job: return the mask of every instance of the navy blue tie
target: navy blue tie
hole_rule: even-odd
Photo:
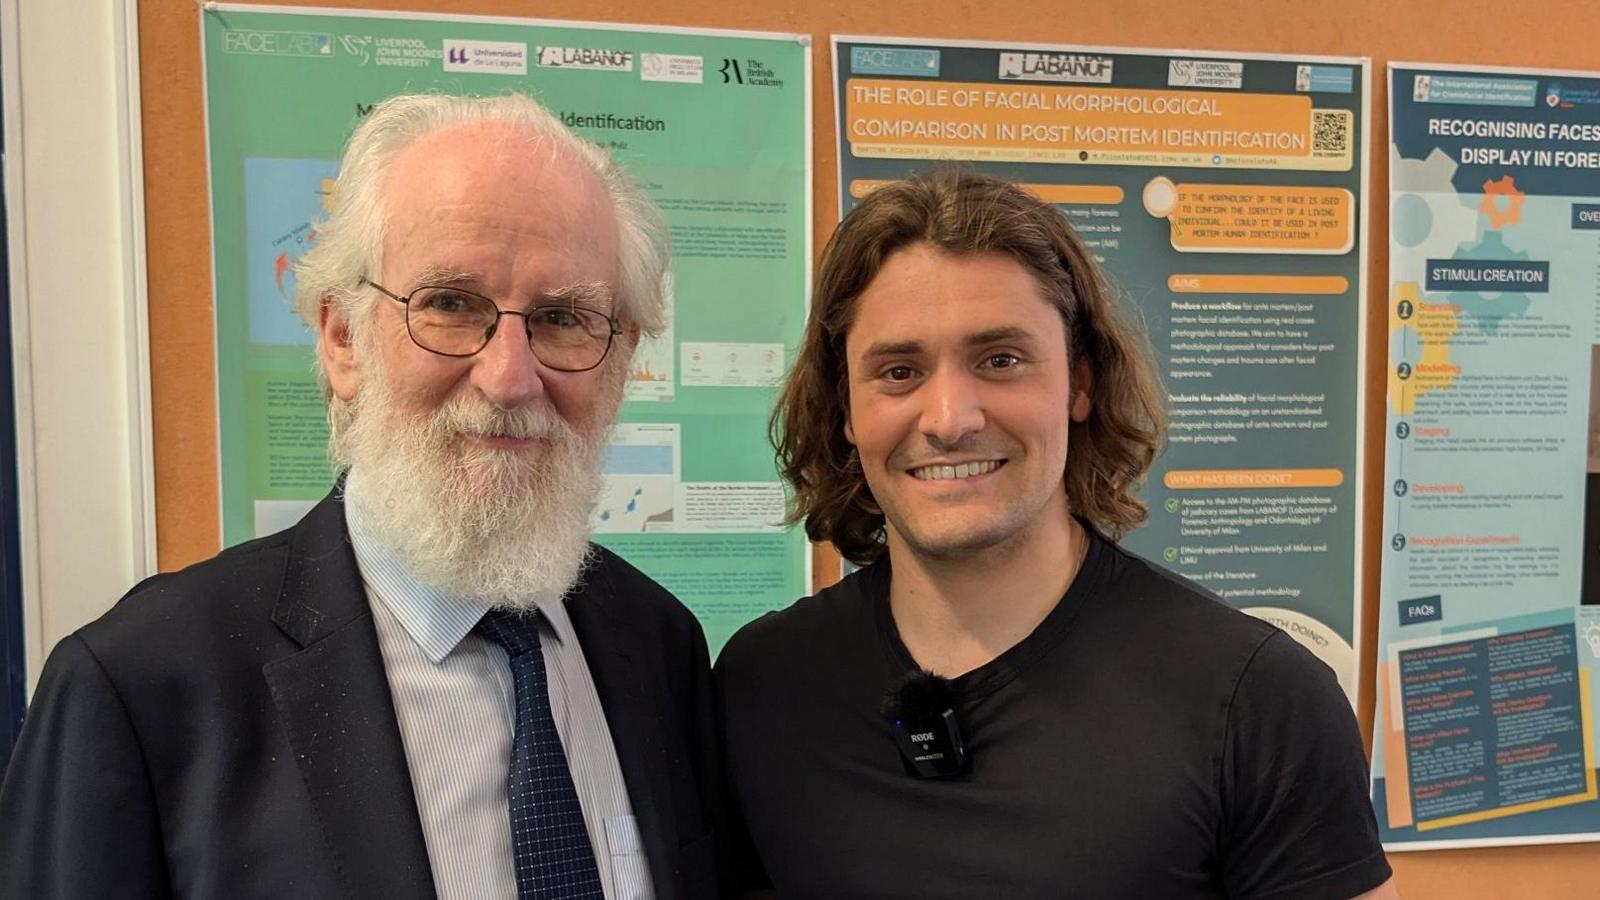
[[[538,617],[497,610],[488,612],[478,625],[479,633],[506,649],[513,677],[516,707],[515,727],[508,781],[508,793],[515,870],[519,900],[555,900],[561,898],[604,898],[595,857],[548,698],[548,681],[538,633]]]

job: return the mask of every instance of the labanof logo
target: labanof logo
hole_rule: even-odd
[[[736,58],[722,58],[719,70],[722,84],[733,84],[747,86],[783,88],[785,82],[776,76],[776,72],[759,59],[751,58],[740,59]]]
[[[537,65],[541,67],[582,69],[586,70],[632,72],[634,63],[633,52],[627,51],[606,49],[541,46],[536,48]]]
[[[224,30],[222,37],[222,48],[224,53],[237,54],[303,57],[332,57],[332,36],[326,33],[314,33],[248,30]]]
[[[1113,62],[1112,58],[1062,53],[1018,52],[1001,52],[999,58],[998,77],[1003,80],[1032,80],[1086,83],[1108,83],[1112,82]]]
[[[444,59],[444,72],[468,72],[510,75],[525,75],[527,71],[527,44],[518,42],[495,42],[446,39],[443,43]]]

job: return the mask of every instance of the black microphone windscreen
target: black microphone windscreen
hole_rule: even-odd
[[[882,715],[889,720],[939,718],[945,711],[955,708],[957,697],[955,686],[951,680],[926,670],[920,670],[910,674],[903,682],[885,695],[881,709]]]

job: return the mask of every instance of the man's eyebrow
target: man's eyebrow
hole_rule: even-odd
[[[594,281],[576,283],[541,293],[536,302],[540,305],[571,305],[601,308],[609,306],[614,293],[610,285],[604,282]]]
[[[988,329],[970,334],[963,338],[963,344],[967,346],[975,346],[1006,341],[1028,341],[1033,339],[1033,333],[1019,326],[1007,325]],[[882,357],[915,355],[923,351],[924,345],[917,340],[875,342],[866,349],[863,359],[873,359]]]
[[[437,264],[428,264],[413,278],[413,286],[431,285],[476,285],[482,282],[482,274]]]
[[[1007,341],[1027,341],[1033,339],[1033,333],[1021,326],[1001,326],[970,334],[964,339],[964,343],[969,346],[986,344]]]
[[[911,340],[903,341],[882,341],[871,344],[864,353],[864,358],[871,359],[880,357],[914,355],[922,351],[923,346],[920,341]]]

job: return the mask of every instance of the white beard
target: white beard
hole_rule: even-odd
[[[334,458],[358,474],[347,485],[346,502],[357,507],[368,532],[399,558],[414,578],[453,597],[487,607],[532,609],[539,598],[561,596],[577,581],[588,555],[591,516],[603,483],[599,471],[610,423],[622,396],[621,370],[610,364],[597,375],[606,381],[592,421],[575,425],[564,420],[545,398],[519,410],[500,410],[474,392],[462,392],[425,416],[401,414],[375,348],[364,348],[369,365],[359,395],[342,409],[335,407]],[[473,433],[535,438],[535,447],[519,451],[491,449],[462,436]]]

